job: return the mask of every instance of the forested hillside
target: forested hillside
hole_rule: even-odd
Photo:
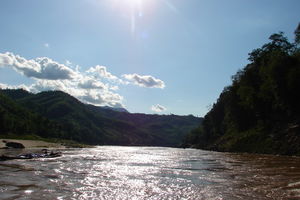
[[[269,36],[270,42],[257,49],[253,50],[249,55],[249,64],[232,77],[232,84],[224,89],[210,111],[206,115],[202,124],[188,135],[185,140],[185,146],[191,146],[204,149],[223,151],[252,152],[259,153],[268,153],[294,155],[300,155],[300,52],[299,47],[300,41],[300,23],[295,33],[295,43],[290,43],[282,32]]]
[[[37,94],[33,94],[20,89],[18,90],[8,90],[0,90],[0,118],[1,128],[0,136],[13,135],[23,136],[30,135],[36,135],[47,138],[57,138],[73,140],[82,143],[98,145],[106,144],[113,145],[140,145],[163,146],[179,146],[186,134],[200,123],[202,119],[191,116],[158,115],[133,114],[126,112],[120,112],[105,108],[84,104],[73,97],[63,92],[55,91],[42,92]]]
[[[65,133],[62,128],[61,124],[57,123],[46,118],[40,115],[25,108],[14,101],[10,98],[0,92],[0,136],[4,136],[13,135],[17,133],[18,136],[26,138],[27,136],[37,135],[41,137],[49,137],[53,138],[62,137]],[[26,93],[19,89],[18,95],[24,94]]]

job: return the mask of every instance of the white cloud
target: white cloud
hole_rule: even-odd
[[[79,72],[81,68],[79,65],[76,65],[75,70],[77,71],[75,72]]]
[[[90,76],[84,73],[80,73],[78,70],[74,71],[69,67],[54,61],[49,58],[37,58],[33,60],[28,60],[12,53],[7,53],[3,54],[0,54],[0,67],[10,67],[14,69],[18,72],[27,77],[34,77],[35,83],[26,87],[26,90],[36,93],[38,92],[52,90],[58,90],[63,91],[87,103],[104,106],[104,105],[111,106],[123,107],[122,100],[123,102],[123,97],[113,91],[117,90],[119,86],[102,83],[97,76]],[[97,66],[91,69],[91,72],[99,73],[100,77],[104,77],[111,80],[117,78],[107,71],[105,67]],[[10,89],[20,88],[20,86],[9,86],[1,83],[0,88],[12,88]],[[25,88],[23,84],[21,87]]]
[[[37,58],[36,61],[40,64],[41,70],[37,76],[36,78],[53,80],[62,79],[71,79],[77,74],[72,69],[62,64],[60,64],[48,58],[44,57],[45,58]]]
[[[164,106],[157,104],[158,105],[153,105],[151,108],[152,111],[157,112],[162,112],[167,110]]]
[[[35,93],[43,91],[46,91],[51,90],[49,91],[60,90],[66,92],[72,95],[74,95],[69,92],[69,88],[73,88],[73,83],[72,81],[64,80],[37,80],[36,83],[33,84],[29,86],[30,90],[31,91]]]
[[[34,83],[30,85],[23,85],[13,86],[0,83],[0,88],[6,89],[7,88],[13,89],[22,88],[28,91],[36,93],[43,91],[54,90],[59,90],[67,93],[81,100],[82,102],[100,106],[123,107],[123,97],[115,91],[119,90],[119,85],[125,85],[131,83],[141,86],[151,88],[164,88],[165,86],[164,82],[151,76],[143,76],[136,74],[127,74],[123,75],[124,80],[121,79],[107,71],[105,66],[96,65],[85,72],[80,72],[80,68],[78,65],[74,70],[70,67],[71,63],[70,61],[66,60],[64,65],[49,58],[45,57],[28,60],[18,55],[8,52],[6,53],[0,53],[0,67],[8,67],[25,76],[33,79]],[[158,105],[152,106],[152,110],[159,112],[166,110],[163,106]]]
[[[103,89],[107,88],[107,85],[106,85],[100,81],[97,80],[91,77],[85,76],[86,77],[82,77],[78,84],[79,87],[83,89]]]
[[[111,90],[115,91],[120,89],[119,88],[116,84],[115,86],[111,86],[110,89]]]
[[[72,62],[68,60],[67,61],[66,59],[65,64],[68,66],[72,65]]]
[[[59,90],[67,93],[77,98],[85,103],[91,104],[99,106],[123,107],[122,100],[123,102],[123,97],[118,94],[111,91],[109,89],[106,85],[101,86],[98,88],[91,85],[91,86],[87,84],[86,87],[82,87],[80,80],[76,81],[72,80],[37,80],[37,82],[28,87],[30,91],[36,93],[42,91],[52,91]]]
[[[17,71],[18,72],[28,77],[39,79],[55,80],[62,79],[72,79],[76,74],[77,73],[68,67],[62,64],[60,64],[54,61],[49,58],[44,57],[42,58],[37,58],[34,60],[28,60],[18,55],[14,55],[13,53],[8,52],[4,54],[0,53],[0,66],[5,67],[11,67]]]
[[[120,80],[115,76],[111,74],[111,73],[107,71],[106,67],[104,66],[96,65],[98,66],[92,67],[88,70],[86,71],[87,73],[95,75],[97,78],[97,76],[111,80]]]
[[[100,105],[98,106],[106,105],[112,107],[123,107],[125,106],[121,103],[123,99],[123,97],[116,93],[106,90],[104,90],[100,92],[93,90],[88,90],[90,91],[85,91],[83,95],[77,97],[84,102],[89,103],[95,105]]]
[[[159,88],[163,89],[165,87],[165,83],[162,80],[158,79],[155,78],[149,75],[141,76],[143,75],[133,74],[125,74],[121,76],[134,84],[142,87],[153,88]]]
[[[44,47],[49,48],[50,47],[49,43],[44,43]]]

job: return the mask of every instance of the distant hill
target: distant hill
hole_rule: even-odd
[[[53,91],[43,92],[36,94],[29,93],[23,90],[0,90],[1,98],[7,99],[17,107],[49,121],[49,123],[53,123],[58,125],[58,130],[55,135],[57,138],[70,139],[78,142],[90,144],[125,145],[140,145],[163,146],[179,146],[186,133],[187,133],[201,123],[201,118],[190,116],[160,115],[132,114],[125,110],[116,110],[109,108],[100,107],[84,104],[68,94],[60,91]],[[50,134],[37,130],[32,132],[39,135],[43,134],[44,137],[54,137]],[[24,132],[22,128],[19,130],[8,129],[7,132],[12,132],[15,134],[20,134]],[[16,116],[19,115],[17,110],[9,110],[5,113]],[[31,120],[34,127],[34,122],[39,123],[39,117]],[[25,123],[23,121],[21,117],[19,123]],[[1,123],[8,123],[5,120]]]
[[[122,112],[127,112],[128,114],[128,112],[125,108],[121,108],[120,106],[120,108],[116,108],[107,106],[102,106],[101,108],[115,111]]]
[[[91,105],[87,105],[89,110],[94,113],[110,119],[124,121],[122,122],[127,122],[131,124],[139,130],[149,132],[149,134],[155,136],[156,143],[160,146],[177,146],[182,143],[182,141],[187,133],[187,130],[191,130],[196,127],[202,122],[202,118],[195,117],[191,115],[187,116],[169,115],[154,115],[138,113],[118,112],[112,110],[106,109],[102,109],[99,107]]]
[[[270,42],[251,52],[249,58],[250,64],[233,76],[233,84],[225,88],[212,108],[206,115],[202,124],[198,128],[193,130],[185,139],[185,146],[220,151],[227,151],[261,153],[283,154],[288,155],[300,155],[300,48],[300,23],[296,32],[296,43],[290,43],[282,33],[270,35]]]

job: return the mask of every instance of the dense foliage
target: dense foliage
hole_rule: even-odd
[[[295,33],[295,43],[290,43],[282,32],[270,36],[270,42],[257,49],[253,50],[249,55],[249,64],[232,77],[232,85],[225,88],[212,108],[205,117],[201,126],[191,132],[185,139],[185,146],[193,146],[198,148],[222,151],[230,151],[283,154],[292,155],[300,154],[300,58],[299,44],[300,28],[300,23]]]
[[[43,92],[36,94],[29,93],[20,89],[18,90],[0,90],[0,121],[1,125],[0,132],[0,137],[11,135],[25,136],[32,135],[36,135],[48,138],[56,138],[73,140],[79,142],[89,144],[135,145],[172,146],[176,146],[180,144],[186,133],[194,128],[200,123],[201,119],[192,116],[158,115],[132,114],[127,112],[120,112],[110,109],[83,104],[75,98],[65,93],[58,91],[53,91]]]
[[[29,136],[36,135],[43,137],[50,137],[55,138],[60,136],[64,134],[62,127],[60,124],[43,117],[36,113],[30,111],[17,103],[10,98],[0,92],[0,135],[3,136],[11,136],[11,135],[15,136],[15,133],[19,133],[17,135],[24,138]],[[21,89],[19,92],[23,92]]]

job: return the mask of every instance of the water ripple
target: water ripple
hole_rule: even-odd
[[[220,153],[189,149],[146,147],[127,147],[105,146],[91,149],[75,149],[65,150],[63,156],[54,159],[13,160],[0,163],[0,199],[108,199],[154,199],[206,199],[218,200],[227,199],[300,199],[300,158],[292,157],[240,154]]]

